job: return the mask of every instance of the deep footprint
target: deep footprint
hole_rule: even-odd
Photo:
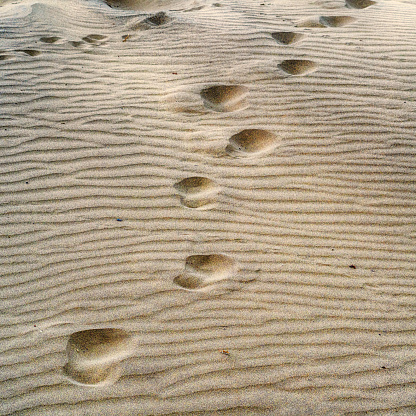
[[[363,9],[371,6],[377,3],[375,2],[377,1],[369,0],[346,0],[346,7],[351,8],[359,9]]]
[[[119,362],[131,355],[133,347],[132,339],[126,331],[114,328],[105,328],[103,329],[95,329],[82,331],[71,334],[69,338],[66,351],[67,353],[68,362],[64,368],[64,374],[70,379],[76,383],[91,385],[99,385],[113,383],[118,379],[121,373]]]
[[[246,98],[248,94],[248,88],[240,85],[217,85],[203,89],[200,94],[205,106],[208,108],[218,112],[229,112],[243,109],[247,107]]]
[[[304,75],[313,72],[317,69],[317,65],[315,62],[308,60],[285,60],[280,63],[279,66],[283,71],[291,75]]]
[[[232,136],[229,140],[229,144],[226,148],[226,152],[230,155],[235,156],[246,156],[244,157],[256,156],[271,152],[277,144],[278,140],[275,134],[269,131],[260,129],[246,129]]]
[[[348,16],[321,16],[318,21],[326,27],[342,27],[351,23],[357,20],[356,18]]]
[[[198,209],[210,209],[216,206],[216,197],[219,191],[219,186],[213,181],[204,177],[189,177],[179,182],[174,185],[175,188],[181,196],[181,204],[189,208]]]
[[[188,290],[194,290],[203,288],[217,282],[230,278],[237,270],[237,268],[235,260],[228,256],[220,254],[210,254],[206,255],[193,255],[186,258],[184,273],[174,279],[174,283]]]
[[[271,34],[274,39],[279,43],[284,45],[288,45],[297,43],[306,37],[305,36],[305,35],[300,33],[290,32],[275,32]]]

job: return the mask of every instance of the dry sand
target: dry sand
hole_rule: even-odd
[[[1,142],[1,254],[0,415],[285,415],[416,415],[416,136],[416,2],[385,0],[144,0],[0,0]]]

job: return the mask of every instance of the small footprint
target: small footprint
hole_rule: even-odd
[[[376,4],[376,1],[370,0],[346,0],[346,7],[350,8],[359,9],[363,9],[373,5]]]
[[[351,23],[357,20],[356,18],[348,16],[321,16],[318,21],[326,27],[342,27]]]
[[[108,38],[106,36],[98,34],[90,34],[90,35],[83,37],[82,40],[87,43],[97,45],[95,44],[100,44],[104,43],[102,41]]]
[[[202,289],[212,284],[229,278],[237,272],[237,266],[235,260],[228,256],[220,254],[210,254],[206,255],[193,255],[186,258],[185,265],[185,271],[174,279],[174,283],[175,283],[185,289],[192,290]]]
[[[51,44],[55,43],[61,39],[61,38],[55,36],[51,36],[49,37],[41,37],[40,40],[41,42]]]
[[[160,12],[145,19],[144,22],[148,23],[155,26],[159,26],[164,25],[172,21],[172,18],[168,16],[165,12]]]
[[[189,208],[198,209],[204,209],[206,210],[215,207],[216,197],[220,189],[218,185],[215,182],[208,178],[202,177],[189,177],[175,184],[174,186],[181,196],[181,204]]]
[[[126,331],[114,328],[105,328],[103,329],[94,329],[77,332],[70,335],[66,349],[68,361],[64,368],[64,374],[74,383],[86,385],[106,385],[114,383],[121,376],[121,368],[119,364],[121,361],[131,355],[133,347],[132,339]]]
[[[288,74],[298,76],[307,74],[313,72],[317,69],[317,65],[315,62],[308,60],[284,60],[278,65],[282,70]]]
[[[32,56],[37,56],[41,54],[41,51],[28,49],[24,49],[26,50],[20,50],[16,51],[19,52],[26,53],[24,54],[34,57]]]
[[[232,136],[229,140],[229,144],[226,148],[227,153],[232,156],[243,156],[245,157],[256,156],[267,153],[273,150],[277,144],[277,138],[275,134],[269,131],[260,129],[246,129]]]
[[[0,54],[0,61],[3,61],[13,58],[13,55],[5,54],[1,53],[3,54]]]
[[[202,99],[205,106],[208,108],[218,112],[229,112],[243,109],[247,107],[247,102],[246,98],[248,94],[248,88],[240,85],[216,85],[203,89],[200,93]]]
[[[314,17],[316,18],[309,18],[300,22],[296,24],[297,27],[308,28],[325,28],[326,26],[318,20],[320,19],[318,18]]]
[[[281,44],[288,45],[297,43],[306,37],[305,36],[305,35],[300,33],[290,32],[275,32],[271,34],[271,35],[275,40]]]

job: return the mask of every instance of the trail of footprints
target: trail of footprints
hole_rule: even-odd
[[[67,362],[63,370],[65,375],[71,382],[86,386],[103,386],[116,382],[122,374],[121,362],[132,354],[134,347],[134,340],[125,330],[114,328],[104,328],[76,332],[70,335],[67,346]],[[184,271],[173,279],[173,283],[186,291],[206,291],[219,282],[233,277],[238,271],[238,264],[232,257],[217,253],[191,255],[185,259]],[[278,137],[270,131],[254,128],[243,130],[231,136],[224,152],[233,157],[257,157],[271,152],[279,143]],[[220,186],[209,178],[198,176],[185,178],[173,185],[180,196],[182,206],[193,209],[210,209],[215,206],[216,198],[221,190]],[[247,98],[249,91],[247,87],[240,85],[214,85],[200,90],[200,96],[205,107],[216,112],[231,112],[248,108]],[[311,60],[290,59],[282,61],[279,65],[280,69],[290,75],[305,75],[316,70],[317,65]],[[339,27],[352,22],[355,18],[344,16],[322,16],[317,20],[308,22],[315,27]],[[270,35],[282,45],[293,45],[305,38],[304,34],[292,32],[275,32]],[[361,9],[371,6],[376,2],[369,0],[346,0],[346,6],[350,8]],[[100,42],[106,38],[99,35],[89,35],[82,40],[88,43]],[[155,21],[146,22],[153,25],[163,24],[167,21],[165,13],[158,13]],[[55,43],[59,38],[43,38],[45,43]],[[33,51],[23,50],[30,55]]]

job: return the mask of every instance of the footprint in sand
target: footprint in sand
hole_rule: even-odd
[[[135,31],[140,30],[147,30],[157,28],[157,27],[166,25],[174,20],[164,12],[159,12],[144,19],[137,22],[137,20],[134,22],[129,24],[128,28]]]
[[[215,207],[216,197],[220,189],[216,183],[210,179],[205,177],[190,177],[182,180],[174,185],[175,188],[181,196],[181,202],[183,206],[195,209],[206,210]]]
[[[208,108],[218,112],[230,112],[240,110],[247,108],[248,104],[247,102],[248,88],[241,85],[216,85],[203,89],[200,93],[202,99],[205,106]]]
[[[32,56],[32,57],[37,56],[41,54],[41,51],[37,50],[27,49],[23,49],[25,50],[17,50],[17,52],[21,52],[27,55]]]
[[[187,290],[196,290],[205,288],[217,282],[231,278],[237,271],[237,266],[235,260],[228,256],[221,254],[209,254],[205,255],[193,255],[186,258],[185,265],[185,271],[174,279],[174,283]]]
[[[112,8],[118,8],[128,10],[151,11],[159,11],[172,9],[179,10],[179,9],[183,10],[191,8],[194,10],[195,2],[194,0],[104,0],[106,4]]]
[[[39,40],[44,43],[51,44],[53,44],[57,42],[62,39],[60,37],[52,36],[48,36],[44,37],[41,37]]]
[[[296,25],[297,27],[314,28],[342,27],[347,25],[357,20],[355,17],[345,16],[321,16],[319,17],[315,17],[304,20],[300,22]]]
[[[373,5],[376,4],[376,1],[370,0],[346,0],[346,7],[350,8],[359,9],[363,9]]]
[[[100,386],[112,384],[118,380],[122,373],[121,361],[131,355],[134,345],[131,337],[126,331],[114,328],[106,328],[102,329],[94,329],[77,332],[70,335],[66,349],[68,361],[64,368],[64,374],[72,383],[90,386]]]
[[[319,17],[319,22],[323,24],[326,27],[342,27],[352,23],[357,20],[355,17],[345,16],[323,16]]]
[[[316,63],[312,61],[308,60],[294,59],[289,60],[284,60],[278,65],[285,73],[296,76],[300,76],[308,74],[314,72],[318,67]]]
[[[253,157],[270,153],[276,146],[278,142],[277,136],[273,133],[269,131],[260,129],[246,129],[232,136],[229,140],[229,144],[226,148],[226,152],[230,155],[236,157]]]
[[[306,37],[305,36],[305,35],[300,33],[292,32],[273,32],[275,33],[271,33],[271,36],[279,43],[283,45],[289,45],[297,43]]]
[[[99,34],[91,34],[82,38],[83,41],[90,44],[95,45],[102,45],[107,38],[107,36]]]

